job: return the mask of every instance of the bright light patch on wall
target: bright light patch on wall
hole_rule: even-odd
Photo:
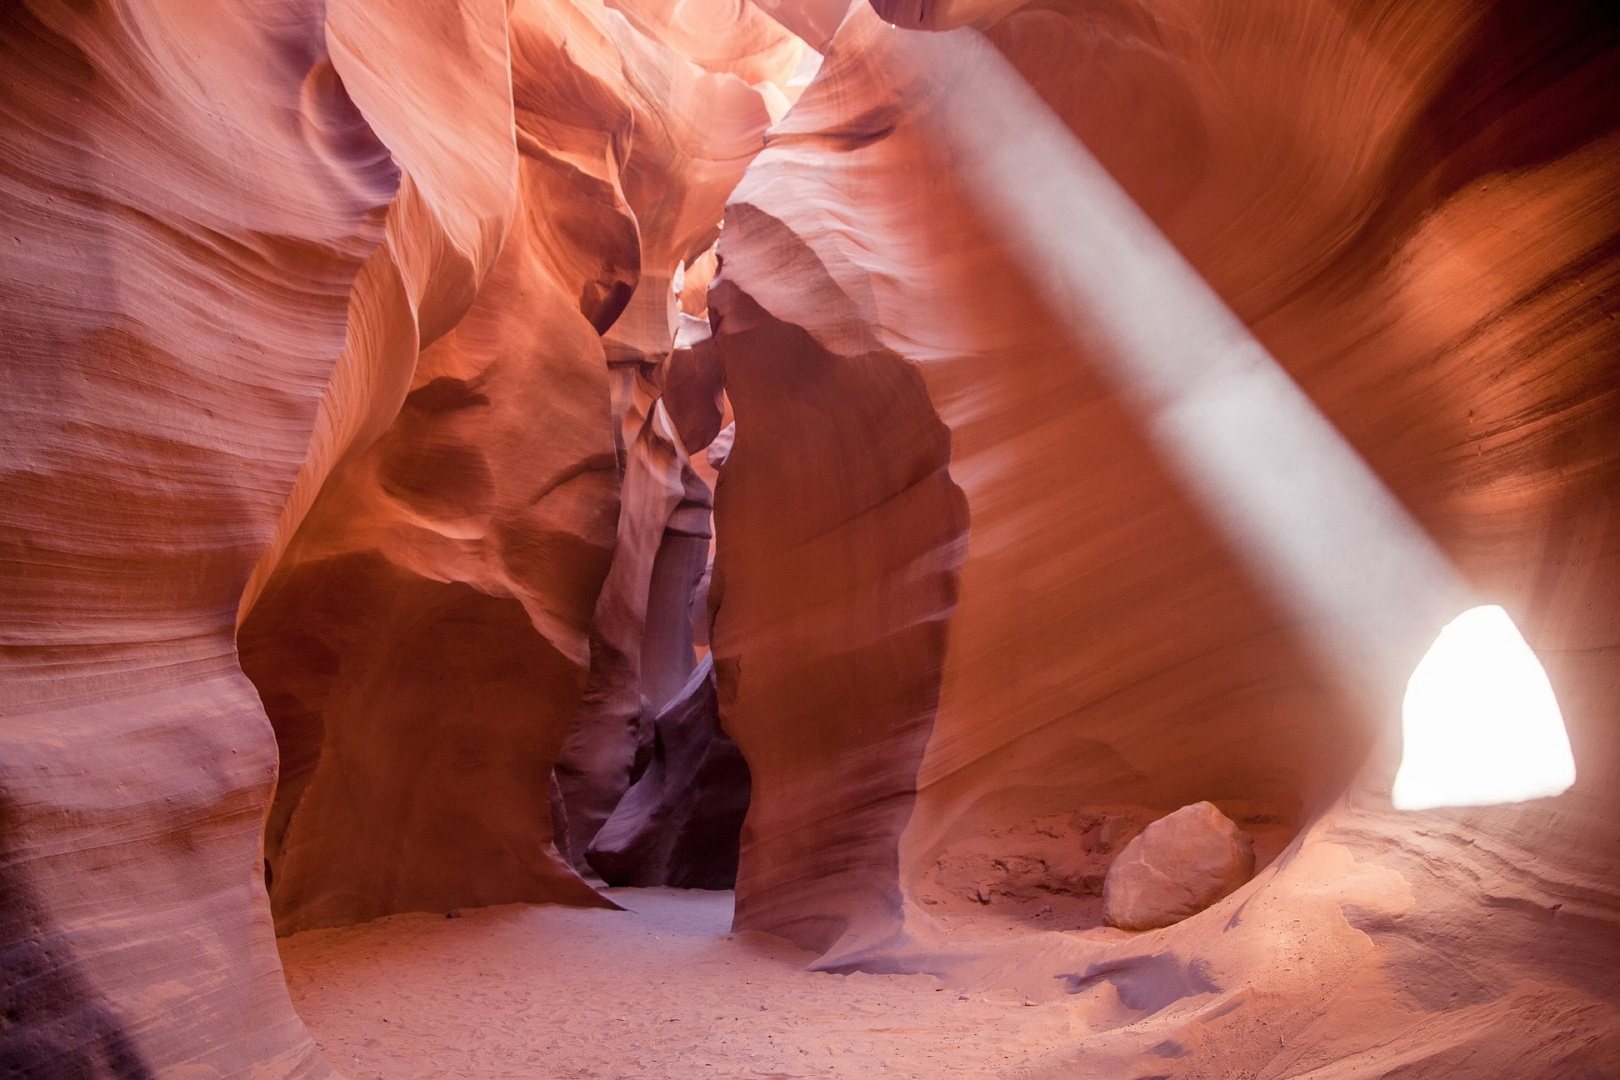
[[[1575,767],[1561,713],[1544,669],[1506,612],[1497,605],[1473,607],[1446,625],[1412,674],[1403,703],[1403,757],[1392,791],[1393,806],[1403,810],[1499,804],[1559,795],[1574,783]]]

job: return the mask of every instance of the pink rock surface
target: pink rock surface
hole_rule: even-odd
[[[657,717],[711,641],[717,711],[754,778],[739,860],[736,928],[783,935],[836,971],[926,971],[1053,1010],[1020,1076],[1604,1076],[1620,1052],[1620,758],[1611,721],[1620,697],[1620,202],[1620,29],[1599,5],[1186,0],[1109,3],[560,0],[24,2],[0,14],[0,771],[0,1061],[34,1076],[330,1076],[283,986],[273,931],[511,900],[602,904],[551,843],[554,774],[576,859],[619,804]],[[1547,667],[1579,769],[1566,794],[1513,805],[1400,813],[1390,806],[1397,713],[1346,697],[1308,645],[1324,632],[1257,577],[1255,558],[1110,380],[1098,345],[1055,314],[1053,269],[997,217],[933,104],[976,27],[1104,166],[1479,593],[1506,606]],[[1255,879],[1177,923],[1133,935],[1097,924],[1091,884],[1119,849],[1103,807],[1136,822],[1203,799],[1265,834]],[[649,788],[630,834],[681,803]],[[1004,190],[1044,191],[1033,170],[995,177]]]
[[[1109,943],[1076,968],[1075,993],[1130,997],[1115,1027],[1164,1012],[1151,1043],[1139,1032],[1080,1037],[1034,1075],[1238,1072],[1283,1076],[1378,1057],[1448,1069],[1464,1059],[1596,1063],[1599,1043],[1562,1044],[1566,1007],[1613,1033],[1612,979],[1600,973],[1618,903],[1602,867],[1614,860],[1615,757],[1601,717],[1612,711],[1614,620],[1589,598],[1616,594],[1614,323],[1606,313],[1614,277],[1614,107],[1591,92],[1616,61],[1610,36],[1577,57],[1550,43],[1580,37],[1576,15],[1517,27],[1512,12],[1459,6],[1376,16],[1312,4],[1283,11],[1194,2],[1102,11],[1029,5],[988,27],[993,42],[1243,320],[1474,585],[1512,609],[1557,687],[1581,773],[1567,795],[1521,805],[1402,815],[1387,802],[1398,709],[1369,714],[1329,683],[1299,631],[1155,448],[1134,406],[1114,393],[1029,285],[1047,271],[987,224],[926,106],[927,73],[907,66],[906,35],[857,9],[828,47],[826,64],[732,196],[710,306],[738,435],[718,492],[715,651],[724,720],[756,771],[739,881],[738,922],[826,950],[826,966],[926,967],[940,945],[938,920],[907,899],[957,845],[1099,802],[1160,808],[1240,797],[1296,834],[1296,847],[1231,898],[1148,939]],[[1482,1018],[1546,1004],[1549,1018],[1512,1038],[1445,1018],[1451,981],[1440,955],[1462,957]],[[1214,1034],[1172,1034],[1191,1012],[1206,962],[1215,987],[1265,987]],[[907,504],[903,527],[883,515],[930,490],[937,475],[959,492],[965,523]],[[1242,1012],[1287,1028],[1285,1050],[1242,1037]],[[850,789],[818,790],[801,768],[809,760],[850,777]],[[1284,953],[1268,935],[1294,920],[1316,946]],[[918,432],[938,424],[939,458],[917,462]],[[935,649],[903,647],[900,636],[938,625]],[[1507,74],[1540,55],[1534,91]],[[847,675],[869,643],[885,666]],[[1504,890],[1530,905],[1504,918]]]
[[[339,924],[402,910],[441,910],[463,904],[552,899],[594,903],[592,892],[548,852],[549,799],[545,780],[583,686],[588,621],[612,552],[617,497],[606,372],[594,320],[635,282],[634,219],[605,184],[557,167],[558,141],[545,142],[585,75],[538,64],[550,18],[520,6],[510,18],[517,127],[501,131],[492,148],[507,155],[511,226],[495,260],[453,325],[407,357],[407,391],[390,424],[368,443],[352,447],[326,481],[240,631],[241,658],[275,725],[284,767],[266,834],[266,866],[279,930]],[[591,116],[601,144],[629,112],[604,107]],[[554,223],[567,206],[569,221],[598,239],[591,245]],[[480,58],[504,64],[506,49],[490,48]]]
[[[0,20],[0,168],[5,245],[0,260],[0,333],[5,340],[0,509],[5,580],[0,592],[0,801],[5,815],[0,938],[7,1029],[4,1060],[21,1075],[239,1075],[255,1068],[286,1077],[330,1075],[292,1010],[282,983],[260,874],[260,830],[276,772],[275,744],[254,690],[235,662],[234,609],[297,477],[344,335],[351,287],[378,243],[401,177],[336,73],[326,44],[322,5],[296,2],[217,4],[208,15],[177,5],[103,6],[47,2],[9,6]]]
[[[735,882],[738,856],[738,834],[750,800],[750,770],[734,742],[720,728],[712,658],[706,656],[679,692],[659,710],[653,722],[647,762],[641,776],[629,788],[585,852],[585,860],[611,886],[731,889]]]
[[[662,311],[675,260],[700,252],[769,115],[763,89],[701,67],[594,3],[229,4],[206,15],[170,4],[73,5],[40,0],[0,17],[6,233],[0,325],[16,346],[5,359],[5,619],[3,769],[6,1009],[25,1026],[6,1035],[5,1059],[32,1074],[328,1074],[287,1003],[272,942],[265,879],[283,928],[346,921],[396,910],[514,899],[599,900],[547,851],[547,775],[584,682],[588,625],[613,551],[618,497],[609,380],[599,335],[617,319],[640,275],[643,233],[682,252],[655,251]],[[798,42],[754,15],[742,49],[710,34],[713,67],[793,65]],[[653,192],[633,210],[626,189]]]
[[[680,430],[663,400],[681,321],[673,279],[681,263],[695,260],[714,244],[726,197],[763,141],[773,102],[797,61],[800,43],[750,6],[703,1],[674,8],[636,2],[621,5],[628,22],[605,15],[599,30],[620,58],[631,112],[627,137],[632,150],[622,169],[622,190],[638,224],[641,281],[624,312],[603,337],[612,380],[612,407],[619,457],[621,498],[615,552],[591,622],[589,680],[558,760],[557,778],[568,819],[567,850],[583,872],[583,852],[632,782],[638,744],[644,744],[657,712],[684,683],[695,665],[689,598],[707,562],[712,495],[690,460],[714,435],[698,417],[704,402],[684,356],[675,366]],[[706,381],[710,402],[718,391],[711,371]]]
[[[1127,844],[1109,866],[1102,892],[1104,920],[1108,925],[1128,930],[1146,930],[1169,926],[1212,905],[1250,880],[1256,863],[1253,842],[1213,804],[1200,801],[1153,822]]]
[[[512,120],[491,125],[483,163],[510,161],[517,180],[488,190],[508,197],[511,223],[496,257],[445,327],[419,329],[420,354],[402,353],[409,390],[387,429],[349,447],[321,489],[241,627],[242,658],[275,724],[284,767],[265,842],[272,903],[282,932],[402,912],[524,900],[600,903],[551,847],[549,774],[555,761],[570,832],[562,850],[579,853],[625,789],[643,697],[650,717],[683,684],[693,665],[689,596],[708,559],[708,491],[691,472],[638,360],[619,364],[618,390],[646,389],[638,402],[622,400],[625,461],[615,451],[611,379],[600,334],[620,360],[657,318],[667,326],[655,365],[669,352],[672,262],[718,219],[722,203],[768,118],[760,94],[729,73],[713,74],[594,5],[516,5],[505,22],[509,46],[487,40],[475,57],[498,74],[510,63]],[[381,39],[354,47],[375,62],[396,42],[377,13],[364,27]],[[479,106],[465,90],[429,101],[500,118],[503,98]],[[395,228],[404,237],[421,222],[402,213]]]

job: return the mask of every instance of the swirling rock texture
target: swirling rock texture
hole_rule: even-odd
[[[1254,882],[1199,916],[1143,938],[1096,936],[1068,973],[1090,1033],[1027,1075],[1598,1075],[1620,1052],[1615,820],[1616,596],[1620,589],[1620,329],[1617,325],[1617,23],[1597,5],[1260,5],[1198,1],[1028,4],[875,4],[884,17],[939,32],[972,20],[1235,310],[1478,588],[1508,606],[1543,659],[1562,702],[1581,775],[1566,796],[1499,808],[1397,814],[1388,803],[1390,722],[1340,698],[1290,624],[1154,451],[1137,418],[1035,296],[1046,272],[989,225],[942,132],[911,35],[858,6],[836,32],[819,75],[755,161],[729,205],[709,307],[738,433],[717,493],[714,653],[724,721],[754,770],[738,886],[738,927],[777,931],[823,953],[824,967],[949,969],[939,923],[912,900],[948,851],[1100,805],[1140,806],[1152,816],[1207,798],[1252,832],[1281,827],[1294,841]],[[1005,963],[1048,987],[1067,946],[1042,939],[1050,954]]]
[[[557,764],[558,785],[567,820],[566,852],[580,871],[588,870],[583,853],[635,778],[637,746],[649,742],[654,718],[689,678],[695,662],[689,598],[709,560],[711,489],[691,460],[719,430],[702,406],[716,400],[712,362],[706,377],[687,357],[707,326],[689,328],[674,370],[670,366],[681,324],[674,278],[686,262],[698,263],[713,244],[727,196],[762,143],[765,128],[788,104],[783,88],[799,60],[803,43],[749,5],[619,3],[630,25],[609,23],[628,85],[630,155],[623,169],[623,190],[640,229],[641,282],[624,312],[604,336],[622,481],[615,553],[591,621],[590,677]],[[662,398],[666,383],[675,386],[683,428],[678,429]]]
[[[737,747],[720,728],[712,658],[706,655],[681,689],[654,718],[647,763],[584,853],[589,864],[609,885],[728,889],[735,883],[738,854],[737,837],[749,804],[750,786],[748,766]]]
[[[331,1076],[288,1001],[273,932],[507,900],[605,903],[575,872],[642,765],[644,785],[601,841],[661,881],[723,863],[703,842],[735,826],[739,774],[713,721],[735,738],[753,782],[737,873],[736,928],[784,934],[834,970],[923,971],[1066,1004],[1063,1038],[1022,1076],[1603,1076],[1620,1060],[1620,752],[1613,726],[1620,690],[1620,29],[1603,4],[1197,0],[326,0],[18,0],[0,7],[0,546],[0,1072],[37,1076]],[[933,99],[944,74],[925,66],[981,32],[1124,187],[1480,589],[1512,611],[1559,692],[1580,773],[1567,795],[1513,806],[1398,814],[1389,803],[1391,720],[1346,699],[1117,394],[1048,306],[1049,269],[993,222]],[[1147,822],[1207,799],[1254,842],[1258,874],[1208,910],[1141,935],[1100,926],[1106,866]]]
[[[688,596],[707,559],[709,502],[657,400],[658,376],[674,339],[672,272],[714,223],[769,120],[761,93],[729,73],[711,74],[602,7],[526,3],[513,7],[509,20],[512,126],[492,126],[516,172],[513,227],[459,322],[415,356],[407,396],[388,430],[344,459],[326,482],[241,629],[242,656],[276,727],[284,767],[266,835],[266,866],[279,930],[338,924],[395,912],[525,900],[600,901],[551,850],[549,774],[555,760],[568,829],[563,851],[580,853],[626,789],[645,698],[647,722],[689,676],[693,661]],[[483,49],[497,75],[508,67],[500,40]],[[798,43],[778,28],[773,46],[794,63]],[[494,106],[460,103],[476,116],[510,116]],[[716,30],[706,40],[723,47],[740,35]],[[613,416],[611,379],[625,408]]]
[[[330,1072],[294,1015],[282,984],[259,867],[260,829],[276,770],[275,744],[253,688],[235,662],[234,611],[304,461],[328,379],[343,348],[350,291],[379,243],[401,175],[336,72],[318,3],[185,4],[8,4],[0,16],[0,174],[3,178],[4,463],[0,506],[6,567],[0,685],[0,796],[5,806],[0,984],[7,1072],[32,1076],[228,1075],[255,1065],[275,1075],[321,1076]]]
[[[599,4],[445,0],[427,5],[286,2],[193,9],[168,3],[54,4],[9,4],[0,20],[3,75],[6,377],[3,801],[4,970],[0,1060],[18,1075],[325,1075],[330,1072],[290,1009],[269,928],[341,923],[393,911],[519,899],[605,904],[549,850],[548,775],[585,681],[590,621],[615,548],[621,480],[603,341],[650,265],[659,309],[674,313],[669,278],[680,258],[701,252],[777,101],[800,44],[754,11],[701,4],[705,65],[746,68],[752,82],[700,66],[647,32],[694,35],[685,23],[640,28]]]
[[[513,226],[463,316],[436,340],[404,354],[409,390],[387,430],[345,459],[327,480],[240,631],[242,657],[277,730],[284,765],[265,841],[272,902],[281,929],[347,922],[396,911],[557,896],[586,900],[591,893],[547,852],[549,804],[545,779],[582,685],[589,614],[612,551],[616,489],[604,367],[593,319],[607,325],[636,281],[635,223],[611,181],[613,138],[629,119],[624,107],[558,119],[580,96],[572,92],[588,73],[549,63],[561,46],[548,13],[520,5],[510,19],[513,87],[505,126],[494,126]],[[507,62],[506,19],[497,17],[487,56],[502,94]],[[615,83],[598,81],[595,101],[613,104]],[[591,247],[550,221],[565,221],[596,240]]]

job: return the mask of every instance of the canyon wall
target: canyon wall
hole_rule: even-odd
[[[751,781],[737,880],[737,928],[783,934],[835,969],[926,971],[1073,1002],[1074,1036],[1026,1075],[1597,1076],[1620,1056],[1620,753],[1613,727],[1620,685],[1620,25],[1598,4],[1249,3],[1245,0],[758,0],[327,0],[25,0],[0,13],[0,546],[0,1071],[47,1076],[331,1075],[288,1003],[273,934],[388,914],[515,901],[605,903],[580,877],[592,841],[636,779],[646,781],[598,846],[630,880],[725,884],[710,819],[732,829]],[[1400,813],[1390,807],[1396,703],[1355,700],[1315,649],[1322,639],[1222,524],[1219,503],[1173,468],[1093,343],[1054,311],[1055,272],[997,218],[940,101],[941,83],[973,74],[988,48],[1014,68],[1257,337],[1483,596],[1507,607],[1543,660],[1562,704],[1580,775],[1566,795],[1504,807]],[[953,940],[946,921],[984,914],[1049,929],[1045,853],[1083,833],[1095,862],[1151,818],[1207,799],[1257,839],[1260,874],[1213,908],[1164,930]],[[1100,908],[1098,862],[1062,883],[1075,930]],[[1005,173],[998,187],[1038,190],[1042,175]]]
[[[884,17],[941,33],[971,19],[1254,333],[1483,596],[1508,608],[1544,661],[1563,706],[1580,778],[1563,797],[1497,808],[1398,814],[1389,805],[1399,695],[1375,709],[1344,695],[1312,647],[1313,631],[1252,569],[1202,493],[1171,469],[1092,351],[1039,300],[1052,272],[993,224],[931,95],[975,57],[962,29],[927,47],[858,6],[828,46],[825,65],[732,196],[710,303],[738,436],[717,492],[714,653],[724,720],[755,772],[738,887],[738,926],[787,934],[835,967],[950,969],[930,907],[937,862],[951,846],[1118,804],[1158,814],[1205,798],[1290,847],[1254,884],[1187,924],[1090,954],[1070,985],[1124,1010],[1052,1067],[1181,1072],[1221,1066],[1289,1076],[1385,1048],[1395,1061],[1449,1075],[1466,1059],[1536,1071],[1595,1067],[1615,1046],[1615,802],[1620,378],[1616,299],[1616,23],[1594,6],[1301,4],[1285,11],[1195,0],[1146,4],[925,5],[875,5]],[[1171,971],[1212,972],[1210,986],[1250,985],[1255,1005],[1177,1034],[1174,1016],[1108,1035],[1197,990],[1198,978],[1145,1007]],[[1287,956],[1270,936],[1284,931],[1313,945]],[[1243,1033],[1258,1017],[1276,1028],[1272,1046]],[[838,789],[813,782],[824,770],[849,777]]]
[[[288,1003],[271,931],[516,899],[605,904],[551,848],[551,769],[582,699],[598,602],[628,517],[659,541],[670,514],[620,514],[625,452],[615,433],[613,350],[639,349],[649,418],[677,325],[672,274],[711,243],[726,195],[756,149],[802,46],[749,5],[689,3],[676,18],[657,5],[446,0],[429,4],[219,4],[11,4],[1,17],[5,300],[5,636],[0,762],[3,1062],[21,1075],[329,1075]]]
[[[276,745],[254,690],[237,665],[233,638],[238,601],[299,474],[333,366],[343,349],[350,290],[380,242],[401,174],[346,90],[327,48],[319,3],[217,4],[206,18],[186,5],[10,4],[0,18],[5,236],[0,313],[6,344],[3,625],[0,784],[4,805],[4,984],[7,1062],[21,1075],[155,1075],[185,1066],[200,1075],[236,1074],[250,1061],[280,1075],[317,1076],[330,1072],[294,1016],[280,975],[260,867],[260,826],[276,773]]]
[[[402,351],[405,396],[373,407],[395,409],[391,425],[339,458],[241,626],[242,663],[266,702],[283,760],[266,836],[266,873],[279,931],[350,922],[399,911],[543,900],[603,904],[553,847],[552,764],[567,818],[561,853],[581,852],[627,788],[639,728],[684,681],[693,663],[690,625],[684,623],[685,669],[675,640],[673,685],[643,718],[642,637],[670,529],[701,548],[696,569],[672,575],[680,615],[708,552],[708,496],[658,405],[662,366],[676,335],[672,273],[709,242],[728,194],[770,122],[765,94],[731,72],[796,62],[798,42],[779,28],[766,39],[755,21],[717,18],[699,38],[721,54],[709,71],[600,5],[518,3],[483,52],[496,76],[510,70],[510,105],[433,98],[493,122],[496,147],[480,164],[505,163],[513,223],[459,322],[418,332],[419,353]],[[681,22],[648,26],[668,39],[697,33]],[[388,50],[361,42],[353,51],[384,64]]]
[[[659,3],[621,4],[629,25],[613,32],[631,110],[621,188],[639,226],[642,280],[625,310],[603,337],[621,482],[615,553],[591,619],[589,673],[557,763],[558,802],[567,812],[566,852],[576,868],[586,871],[585,850],[635,778],[639,746],[645,755],[656,714],[685,682],[695,663],[687,598],[708,560],[712,493],[691,460],[709,441],[693,441],[677,428],[662,400],[681,324],[674,278],[713,245],[727,196],[762,143],[764,130],[789,105],[782,88],[798,60],[803,44],[749,5],[695,4],[672,10]]]

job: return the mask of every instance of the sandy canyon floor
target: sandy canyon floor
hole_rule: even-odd
[[[1039,1055],[1072,1033],[1063,1005],[956,993],[931,976],[837,975],[804,970],[813,957],[768,934],[731,934],[732,893],[665,889],[607,890],[626,911],[517,905],[465,911],[461,918],[409,913],[351,927],[303,932],[281,940],[281,952],[294,1004],[330,1061],[353,1080],[540,1078],[873,1077],[921,1078],[994,1076]]]

